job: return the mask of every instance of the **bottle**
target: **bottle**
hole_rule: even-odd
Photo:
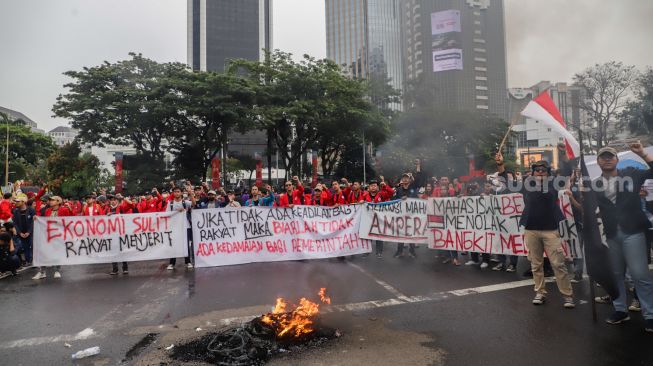
[[[76,359],[80,359],[96,355],[100,353],[100,349],[99,345],[94,347],[88,348],[77,352],[72,355],[72,359],[74,360]]]

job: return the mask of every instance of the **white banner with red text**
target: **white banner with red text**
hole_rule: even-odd
[[[292,208],[249,207],[194,210],[192,214],[193,235],[196,267],[207,267],[247,263],[326,258],[359,254],[371,252],[371,242],[360,238],[359,233],[362,205],[345,205],[336,207],[304,206],[299,205]]]
[[[34,228],[34,266],[41,266],[91,264],[162,259],[188,256],[187,234],[183,223],[187,218],[184,213],[172,212],[161,212],[159,213],[128,214],[105,216],[61,217],[36,217]]]
[[[524,256],[528,254],[524,238],[523,227],[518,226],[524,207],[524,202],[522,194],[499,195],[447,198],[430,198],[427,217],[428,227],[427,232],[429,248],[434,249],[464,251],[508,255],[519,255]],[[569,198],[560,192],[559,204],[565,219],[559,223],[559,231],[561,238],[562,246],[566,256],[577,258],[582,257],[578,233]]]
[[[362,211],[361,226],[361,237],[365,239],[406,243],[427,244],[429,239],[427,231],[428,229],[427,216],[429,201],[421,199],[407,198],[409,199],[391,201],[378,203],[366,203]]]

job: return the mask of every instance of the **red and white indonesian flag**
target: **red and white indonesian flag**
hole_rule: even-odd
[[[548,91],[545,91],[532,100],[521,113],[523,116],[537,120],[543,123],[564,138],[568,157],[572,159],[580,155],[580,145],[576,139],[566,128],[566,124],[557,108],[549,95]]]

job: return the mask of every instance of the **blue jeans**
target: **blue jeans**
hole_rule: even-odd
[[[641,305],[643,315],[645,319],[653,319],[653,277],[648,269],[647,256],[647,246],[644,232],[629,235],[624,233],[619,229],[614,237],[607,239],[609,247],[612,267],[617,283],[619,290],[619,297],[613,300],[613,305],[616,311],[627,312],[627,293],[624,281],[625,279],[626,267],[633,280]]]
[[[30,264],[33,260],[33,239],[32,235],[30,235],[26,238],[20,238],[21,241],[23,245],[24,254],[25,256],[25,260]]]

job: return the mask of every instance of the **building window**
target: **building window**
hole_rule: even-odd
[[[487,70],[487,68],[485,67],[480,67],[479,66],[475,67],[476,72],[477,71],[481,71],[486,72]]]
[[[476,98],[476,99],[481,100],[488,100],[488,96],[481,95],[477,95]]]
[[[482,48],[474,48],[474,51],[477,52],[482,53],[486,53],[486,49]]]
[[[481,23],[481,22],[477,20],[475,21],[474,22],[475,25],[480,25]]]
[[[487,42],[484,39],[474,38],[474,42],[477,43],[483,43],[483,44]]]
[[[486,105],[476,105],[477,110],[478,109],[487,110],[490,108]]]
[[[486,86],[476,85],[475,88],[477,90],[483,90],[487,91],[488,89],[488,87]]]
[[[479,35],[482,34],[481,30],[475,30],[474,33]]]
[[[483,76],[475,76],[475,80],[480,81],[487,81],[487,77]]]
[[[479,57],[475,57],[474,60],[478,62],[487,62],[487,59],[485,58]]]

